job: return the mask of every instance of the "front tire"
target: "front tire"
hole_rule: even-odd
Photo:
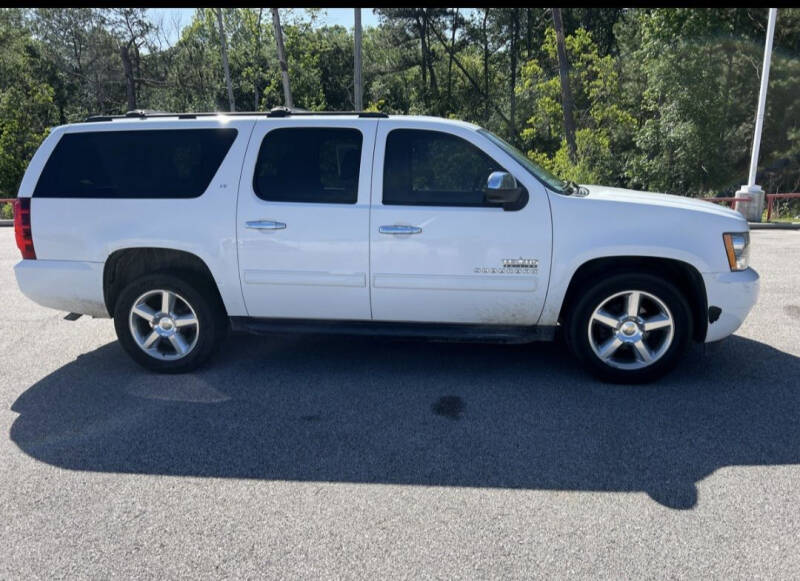
[[[128,284],[122,291],[115,305],[114,324],[118,339],[125,350],[135,361],[147,369],[162,373],[182,373],[196,369],[210,358],[223,339],[227,328],[227,317],[208,286],[189,274],[180,276],[164,273],[157,273],[144,276]]]
[[[566,336],[572,351],[593,374],[604,381],[635,384],[654,381],[670,371],[678,364],[688,347],[693,331],[693,323],[690,308],[682,293],[672,284],[656,276],[648,274],[617,274],[595,285],[574,304],[566,322]]]

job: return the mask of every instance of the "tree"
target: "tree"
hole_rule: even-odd
[[[40,77],[49,71],[43,59],[41,43],[34,39],[24,19],[24,13],[18,9],[0,10],[0,197],[15,196],[28,162],[48,132],[48,128],[58,120],[57,110],[53,103],[54,89]]]
[[[579,29],[564,39],[567,56],[573,64],[570,68],[570,86],[576,88],[573,94],[576,124],[576,154],[574,159],[570,157],[568,144],[563,135],[563,112],[560,99],[560,78],[555,31],[549,27],[542,45],[543,53],[539,59],[526,62],[522,69],[523,84],[518,88],[520,108],[527,112],[527,121],[521,137],[529,156],[561,177],[584,183],[599,183],[624,186],[628,155],[634,146],[633,139],[636,129],[636,120],[626,108],[626,101],[622,95],[620,75],[613,56],[602,56],[597,45],[587,31]]]
[[[264,8],[197,9],[191,22],[174,37],[144,9],[12,9],[0,11],[0,182],[5,194],[13,192],[32,153],[51,125],[83,120],[89,113],[113,114],[140,107],[176,111],[224,111],[248,102],[257,110],[285,104],[312,110],[358,108],[357,92],[366,110],[443,116],[479,123],[524,149],[530,157],[568,179],[690,195],[733,192],[746,176],[767,12],[760,8],[673,9],[564,8],[558,24],[556,13],[538,8],[492,8],[480,9],[402,8],[376,10],[379,25],[362,30],[362,91],[357,91],[355,30],[321,24],[319,9],[273,11],[273,26],[263,25]],[[776,34],[758,180],[770,191],[800,190],[800,43],[800,9],[781,9]]]
[[[112,31],[118,39],[118,49],[123,67],[126,86],[127,106],[128,111],[137,109],[137,98],[138,86],[142,78],[140,48],[145,44],[153,26],[146,17],[144,8],[118,8],[111,10],[107,18]]]

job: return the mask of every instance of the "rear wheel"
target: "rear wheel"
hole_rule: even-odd
[[[178,276],[164,273],[144,276],[132,282],[122,290],[116,304],[114,316],[115,329],[120,343],[132,358],[145,368],[162,373],[180,373],[195,369],[210,357],[224,337],[227,326],[227,317],[210,289],[200,281],[190,275]]]
[[[622,383],[642,383],[655,380],[674,368],[685,352],[692,334],[692,321],[691,312],[685,298],[674,285],[658,277],[647,274],[620,274],[598,283],[576,302],[568,317],[566,333],[569,345],[577,357],[597,376],[604,380]]]

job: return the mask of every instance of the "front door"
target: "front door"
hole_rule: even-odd
[[[369,320],[370,316],[369,289],[367,285],[369,265],[369,205],[373,147],[377,121],[368,119],[268,119],[256,122],[244,163],[238,196],[237,230],[239,269],[242,291],[248,314],[254,317]]]
[[[380,121],[377,132],[372,192],[371,243],[371,301],[374,320],[513,325],[534,325],[538,320],[545,300],[551,253],[551,224],[549,204],[545,187],[506,153],[470,126],[442,126],[434,131],[427,122],[389,119]],[[490,172],[508,171],[527,189],[527,202],[520,208],[506,210],[485,200],[484,188]]]

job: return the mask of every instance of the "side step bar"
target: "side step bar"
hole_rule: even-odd
[[[275,318],[230,317],[232,330],[257,334],[331,334],[354,335],[375,335],[413,339],[423,339],[445,341],[502,343],[523,343],[554,340],[556,326],[524,326],[461,324],[417,323],[368,321],[285,319]]]

